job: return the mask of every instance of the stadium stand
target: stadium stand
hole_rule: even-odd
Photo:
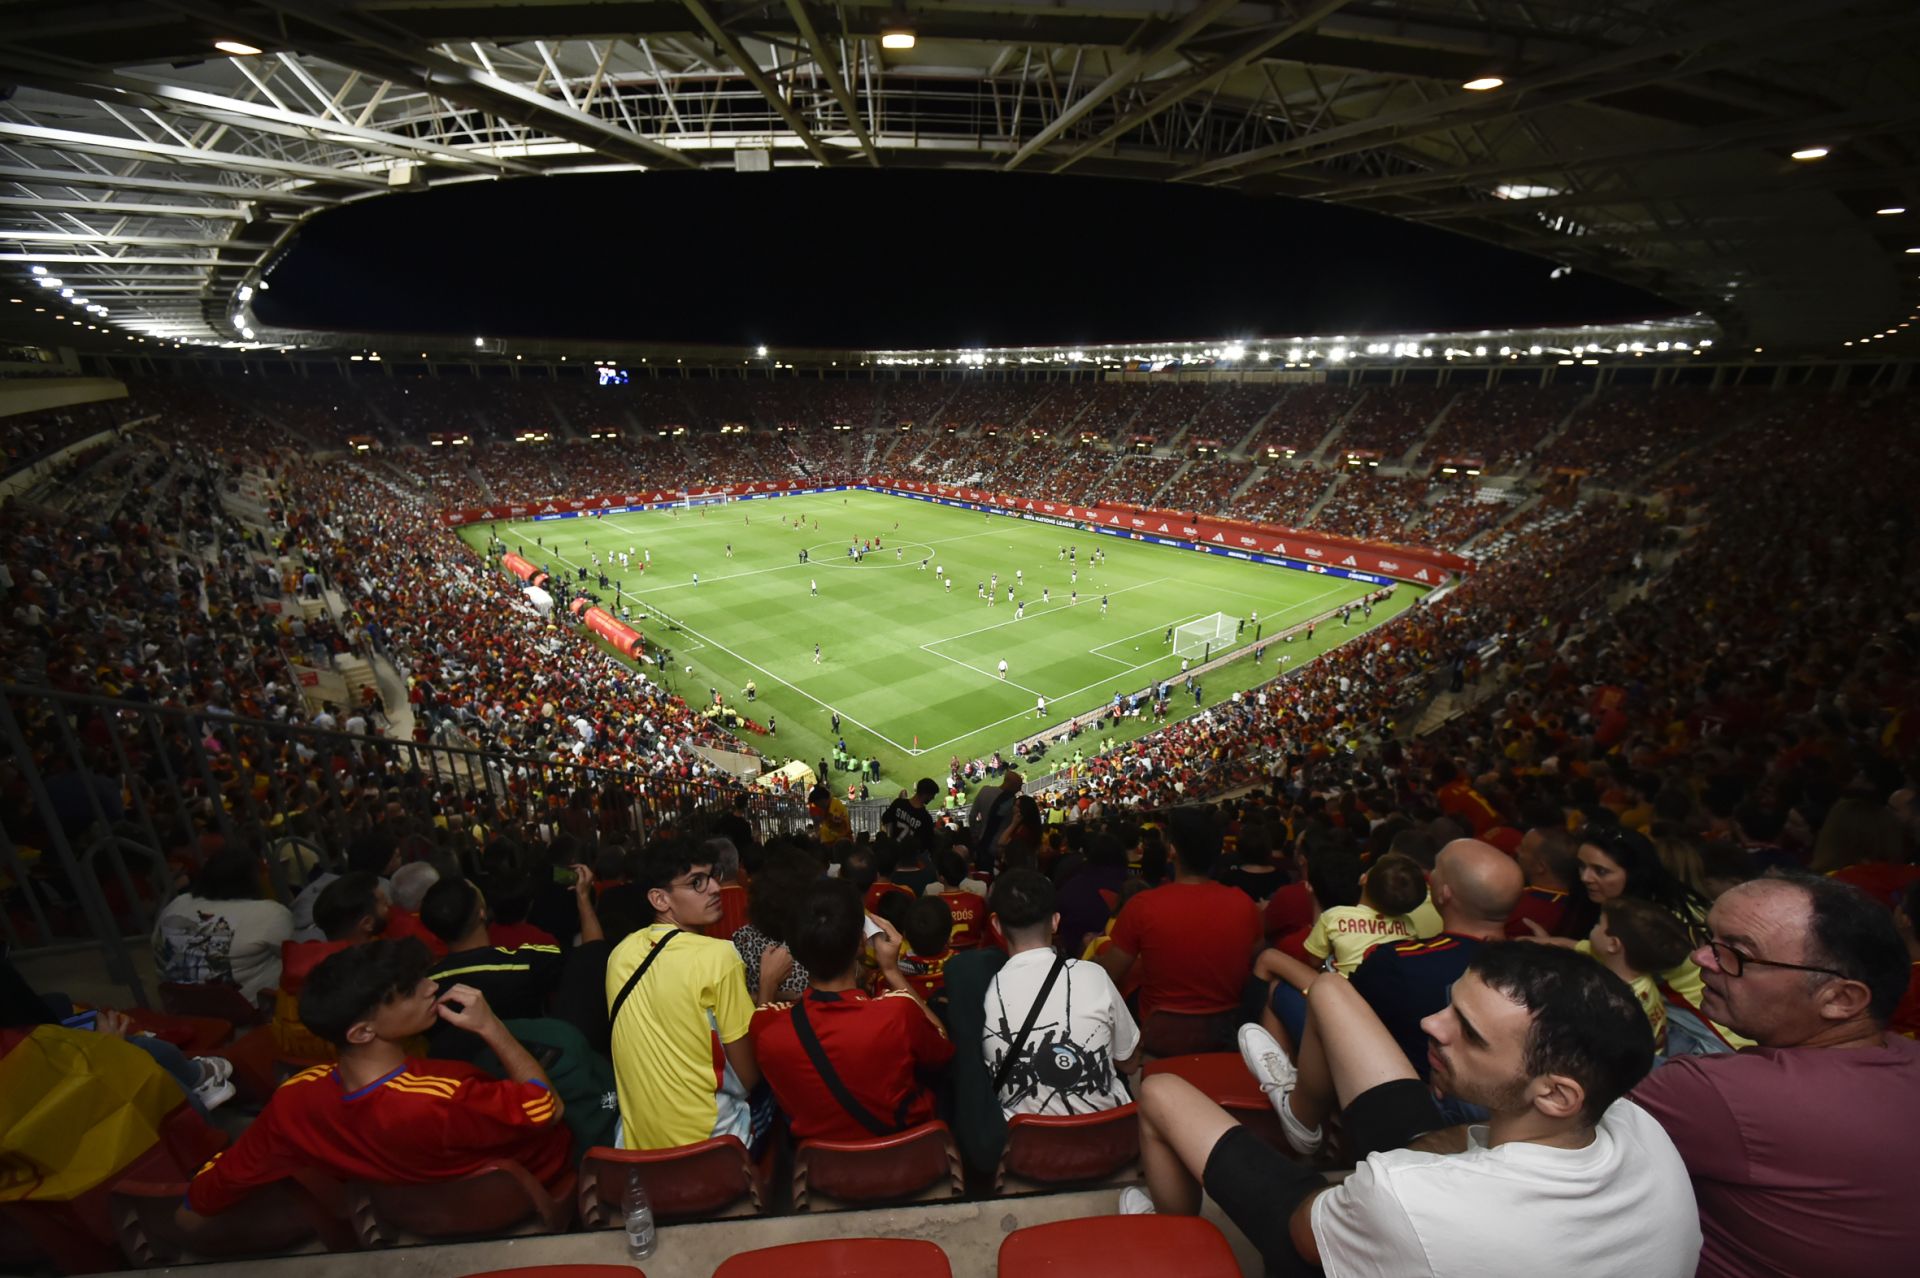
[[[874,874],[848,849],[897,855],[893,836],[829,840],[793,804],[747,799],[696,750],[744,740],[566,626],[546,622],[433,516],[450,500],[596,492],[612,477],[670,485],[754,473],[855,476],[865,462],[1080,501],[1089,493],[1220,514],[1275,440],[1312,448],[1356,400],[1345,388],[1294,388],[1240,459],[1121,456],[1065,438],[1031,444],[977,434],[978,416],[1022,403],[1062,426],[1082,412],[1114,429],[1137,397],[1066,385],[1023,397],[994,388],[847,391],[818,400],[729,383],[688,393],[712,414],[750,406],[751,431],[425,449],[417,437],[489,410],[465,388],[250,385],[142,382],[118,416],[147,420],[0,510],[0,638],[7,660],[6,928],[25,947],[85,935],[92,923],[68,873],[92,876],[110,926],[143,935],[187,879],[202,910],[290,901],[318,873],[370,863],[398,889],[408,871],[478,880],[497,926],[543,930],[570,965],[528,1018],[471,1014],[492,1054],[473,1064],[404,1060],[383,1121],[402,1122],[402,1106],[506,1104],[484,1167],[443,1170],[457,1143],[417,1147],[405,1178],[328,1163],[324,1129],[293,1126],[303,1096],[344,1094],[328,1060],[289,1060],[263,1026],[214,1028],[198,1056],[243,1066],[264,1040],[266,1088],[223,1104],[257,1111],[233,1144],[201,1122],[219,1068],[180,1057],[195,1081],[165,1082],[172,1140],[102,1171],[92,1209],[10,1202],[0,1241],[81,1268],[330,1245],[379,1247],[422,1236],[494,1236],[618,1224],[620,1152],[586,1131],[591,1097],[626,1091],[619,1037],[523,1051],[582,988],[603,1014],[609,973],[662,949],[682,899],[705,901],[710,835],[725,833],[747,869],[752,926],[811,955],[810,922],[757,884]],[[1757,1181],[1763,1225],[1698,1196],[1711,1273],[1763,1272],[1753,1252],[1869,1258],[1901,1192],[1865,1168],[1913,1120],[1920,1005],[1895,920],[1920,908],[1910,475],[1920,471],[1909,395],[1610,390],[1537,458],[1604,483],[1483,502],[1479,476],[1384,476],[1371,467],[1270,466],[1225,513],[1295,525],[1340,480],[1310,526],[1353,536],[1475,548],[1478,569],[1295,671],[1279,634],[1256,656],[1275,677],[1183,720],[1027,781],[1050,836],[1002,864],[986,852],[1000,943],[948,964],[951,1120],[806,1150],[800,1199],[916,1192],[989,1198],[1008,1181],[1005,1104],[979,1046],[1020,1000],[1024,954],[1102,952],[1061,979],[1120,1010],[1098,1044],[1064,1027],[1050,1045],[1095,1073],[1128,1067],[1137,1030],[1120,991],[1166,975],[1126,973],[1151,905],[1205,891],[1209,922],[1253,907],[1282,954],[1312,926],[1333,865],[1421,851],[1443,916],[1457,899],[1443,844],[1469,836],[1512,850],[1566,949],[1609,915],[1582,894],[1578,865],[1620,877],[1685,939],[1786,894],[1847,920],[1842,939],[1803,938],[1813,975],[1876,991],[1841,1008],[1873,1066],[1900,1080],[1878,1109],[1755,1110],[1800,1171],[1832,1145],[1831,1198],[1817,1213]],[[1294,1130],[1262,1107],[1253,1051],[1156,1062],[1133,1110],[1014,1119],[1019,1178],[1133,1179],[1132,1140],[1151,1142],[1181,1079],[1284,1152]],[[1690,957],[1648,982],[1671,1056],[1632,1094],[1700,1181],[1720,1174],[1699,1091],[1736,1035],[1771,1030],[1703,996]],[[859,1095],[907,996],[892,941],[874,947],[882,998],[819,989],[801,997]],[[695,989],[713,964],[722,1041],[769,1016],[788,1023],[771,967],[748,990],[735,943],[687,934],[649,979]],[[1525,464],[1530,434],[1572,405],[1562,396],[1464,395],[1430,446]],[[771,1153],[724,1141],[687,1147],[719,1187],[693,1217],[796,1206]],[[421,979],[411,942],[331,936],[313,981]],[[1426,387],[1349,422],[1348,433],[1404,452],[1437,397]],[[1123,1228],[1226,1274],[1219,1237],[1168,1218]],[[550,410],[577,434],[594,388],[519,386],[515,414]],[[10,472],[88,427],[8,421]],[[1042,1267],[1086,1227],[1012,1234],[1003,1257]],[[1264,397],[1179,397],[1190,419],[1255,423]],[[939,810],[935,851],[978,854],[991,803],[971,829],[957,806]],[[383,674],[340,705],[309,693],[302,674],[364,667]],[[1797,1008],[1834,982],[1790,973],[1753,995]],[[1760,1054],[1836,1070],[1822,1046],[1779,1036]],[[963,431],[897,430],[905,411],[974,417]],[[104,834],[126,849],[69,872],[63,854]],[[198,895],[238,855],[243,898]],[[1399,588],[1384,586],[1322,628],[1348,627]],[[1074,905],[1076,935],[1053,937],[1054,894]],[[1815,871],[1814,887],[1755,879],[1780,868]],[[291,1159],[251,1129],[316,1145]],[[1574,863],[1536,851],[1548,839],[1580,849]],[[340,449],[362,433],[388,441],[366,455]],[[256,1159],[276,1189],[240,1189]],[[791,438],[766,426],[792,412],[807,421]],[[1243,952],[1228,974],[1237,988],[1257,971]],[[26,1020],[29,1042],[69,1032]],[[417,896],[394,917],[433,919]],[[862,430],[821,427],[851,412]]]
[[[1585,392],[1576,387],[1500,386],[1492,388],[1475,388],[1462,391],[1419,456],[1434,463],[1446,458],[1474,458],[1482,461],[1488,473],[1510,473],[1524,466],[1541,440],[1565,417]]]

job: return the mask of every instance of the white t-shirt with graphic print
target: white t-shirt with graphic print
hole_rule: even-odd
[[[1139,1030],[1107,972],[1095,963],[1069,959],[1035,1020],[1019,1058],[998,1095],[1004,1114],[1085,1114],[1114,1108],[1132,1101],[1126,1084],[1113,1065],[1133,1055],[1139,1046]],[[996,1073],[1047,978],[1055,957],[1052,949],[1037,949],[1011,956],[987,988],[982,1050],[989,1073]]]

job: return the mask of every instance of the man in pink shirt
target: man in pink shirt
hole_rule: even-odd
[[[1886,1024],[1903,993],[1910,970],[1906,950],[1886,909],[1848,885],[1816,877],[1763,878],[1731,889],[1714,903],[1696,959],[1705,985],[1701,1013],[1758,1043],[1735,1054],[1675,1058],[1639,1084],[1632,1098],[1665,1126],[1693,1181],[1703,1231],[1700,1278],[1820,1275],[1825,1278],[1876,1278],[1910,1269],[1920,1251],[1920,1217],[1910,1200],[1920,1168],[1920,1044],[1886,1032]]]

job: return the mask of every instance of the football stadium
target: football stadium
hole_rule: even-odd
[[[1912,387],[1920,298],[1920,13],[1905,3],[1107,0],[681,0],[0,0],[0,1270],[27,1275],[157,1271],[310,1278],[410,1267],[431,1275],[1119,1278],[1451,1274],[1779,1278],[1897,1272],[1919,1251],[1920,1115],[1920,404]]]

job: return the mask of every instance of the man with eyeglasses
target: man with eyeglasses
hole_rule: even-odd
[[[722,916],[721,886],[701,846],[676,838],[659,838],[648,847],[637,879],[654,911],[654,921],[617,945],[607,959],[606,990],[612,1026],[611,1048],[621,1115],[620,1146],[629,1149],[663,1149],[731,1134],[752,1147],[756,1131],[748,1096],[761,1079],[747,1031],[755,1008],[739,951],[729,942],[700,934]],[[789,965],[766,963],[763,956],[762,985],[771,972],[775,988]]]
[[[1885,1031],[1910,975],[1906,950],[1886,909],[1847,884],[1796,874],[1761,879],[1732,888],[1714,902],[1694,955],[1705,985],[1701,1012],[1757,1043],[1734,1054],[1676,1057],[1638,1086],[1632,1098],[1663,1124],[1688,1167],[1698,1203],[1704,1243],[1699,1274],[1704,1278],[1821,1274],[1825,1278],[1879,1275],[1910,1268],[1920,1248],[1920,1218],[1910,1200],[1920,1174],[1920,1044]]]

